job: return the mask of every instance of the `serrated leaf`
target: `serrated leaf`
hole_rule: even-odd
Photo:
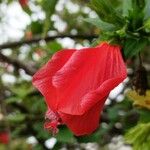
[[[85,20],[85,21],[94,25],[98,28],[102,30],[103,31],[112,31],[116,29],[114,28],[116,28],[113,24],[102,21],[100,18],[88,18],[83,20]]]
[[[150,147],[150,137],[149,139],[150,133],[150,123],[146,123],[148,124],[139,124],[130,130],[126,133],[125,138],[126,142],[133,145],[133,150],[145,150],[147,149],[142,149],[146,147],[150,148],[149,145]]]

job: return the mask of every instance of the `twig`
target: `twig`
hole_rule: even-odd
[[[16,42],[8,43],[0,45],[0,51],[1,49],[10,48],[14,48],[25,44],[29,44],[36,43],[42,40],[45,40],[46,42],[52,40],[59,38],[63,38],[68,37],[74,39],[83,39],[94,40],[92,39],[99,37],[96,35],[57,35],[53,36],[48,36],[44,38],[40,37],[35,37],[29,40],[24,40]]]
[[[20,69],[20,68],[24,70],[27,74],[32,75],[37,71],[33,68],[31,68],[31,67],[26,65],[15,59],[13,59],[4,55],[1,53],[0,54],[0,61],[9,63],[10,64],[14,65],[14,67],[18,68],[16,69]]]

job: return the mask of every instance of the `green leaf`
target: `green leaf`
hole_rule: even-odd
[[[28,6],[26,7],[22,7],[22,8],[24,11],[25,12],[29,15],[33,14],[32,13],[32,12]]]
[[[115,9],[112,4],[109,0],[91,0],[91,6],[97,13],[103,21],[115,24],[115,25],[120,26],[121,24],[121,27],[124,23],[124,19],[121,14],[117,11]]]
[[[43,37],[45,37],[47,33],[52,26],[52,22],[50,18],[51,18],[52,15],[55,11],[55,7],[58,1],[56,0],[45,0],[43,1],[42,2],[42,7],[45,12],[46,16],[44,23],[43,33]]]
[[[47,47],[48,51],[52,52],[53,53],[57,52],[57,51],[62,49],[63,48],[61,44],[55,41],[47,43]]]
[[[148,124],[139,124],[130,130],[126,133],[125,138],[126,142],[133,145],[133,150],[147,150],[147,148],[150,148],[149,145],[150,147],[150,123],[146,123]]]
[[[132,0],[132,5],[133,9],[138,10],[142,10],[145,6],[145,0]]]
[[[83,20],[85,20],[85,21],[94,25],[98,28],[102,30],[103,31],[111,31],[115,30],[115,26],[113,24],[102,21],[100,18],[88,18]]]
[[[30,27],[33,34],[41,34],[43,30],[43,23],[40,21],[33,21],[30,26],[32,27]]]
[[[129,31],[134,32],[143,26],[144,13],[143,10],[145,5],[144,0],[139,0],[141,1],[137,0],[132,0],[132,8],[133,9],[129,10],[128,20],[129,24]]]
[[[118,119],[118,115],[119,107],[115,106],[117,107],[112,107],[108,109],[108,116],[111,121],[116,121]]]
[[[150,16],[150,0],[145,0],[146,5],[145,3],[144,14],[144,19],[148,19]]]
[[[124,49],[124,53],[126,58],[128,58],[133,56],[137,54],[144,49],[148,42],[147,39],[142,38],[140,39],[134,39],[128,38],[125,42]]]
[[[59,128],[59,132],[56,136],[56,137],[59,142],[70,143],[74,143],[76,141],[74,137],[72,132],[70,131],[69,130],[67,127],[63,126]]]
[[[10,104],[18,102],[21,102],[23,100],[17,97],[13,96],[6,99],[6,104]]]
[[[25,120],[26,116],[25,114],[18,113],[16,114],[11,114],[6,117],[6,118],[8,121],[16,123],[17,122],[21,122]]]
[[[41,139],[46,139],[50,138],[50,136],[49,131],[48,133],[45,129],[44,131],[43,122],[39,122],[41,121],[37,122],[37,123],[33,125],[34,130],[37,132],[37,137]]]
[[[123,12],[123,16],[128,16],[129,14],[129,10],[133,9],[132,8],[132,1],[130,0],[123,0],[122,4],[123,2],[123,9],[122,7]]]
[[[143,123],[147,123],[150,122],[150,116],[149,118],[150,113],[150,110],[146,109],[139,109],[138,111],[140,115],[140,120],[139,121]]]
[[[149,17],[146,21],[145,19],[144,25],[144,29],[146,33],[150,33],[150,19]]]
[[[11,86],[11,91],[18,99],[22,99],[26,97],[29,93],[33,92],[33,88],[30,84],[29,82],[22,82],[22,84],[19,84],[19,83],[12,87]]]

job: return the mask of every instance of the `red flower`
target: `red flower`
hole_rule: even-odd
[[[0,132],[0,143],[7,144],[9,143],[9,134],[6,132]]]
[[[27,7],[28,5],[28,0],[19,0],[20,5],[23,7]]]
[[[33,76],[33,83],[36,88],[38,88],[45,98],[48,106],[48,110],[45,117],[51,121],[44,126],[47,128],[53,129],[54,132],[57,132],[57,125],[62,124],[66,124],[73,132],[76,136],[90,134],[98,128],[99,124],[100,114],[103,108],[104,103],[110,92],[114,88],[121,82],[126,78],[126,68],[122,58],[119,46],[112,46],[105,42],[94,48],[86,48],[79,50],[74,49],[68,50],[62,50],[56,53],[48,63]]]

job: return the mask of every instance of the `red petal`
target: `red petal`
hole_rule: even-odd
[[[73,50],[63,50],[58,52],[54,55],[53,56],[49,62],[44,66],[33,76],[33,81],[32,79],[33,84],[43,95],[46,99],[47,104],[49,105],[51,109],[55,110],[55,109],[57,106],[57,95],[55,88],[52,84],[52,77],[67,61],[75,51],[75,50],[71,49]]]
[[[73,50],[69,52],[70,51],[62,51],[54,56],[50,62],[45,66],[34,76],[33,81],[34,84],[41,92],[46,98],[48,105],[53,111],[58,113],[64,123],[77,135],[81,135],[88,134],[94,131],[98,127],[99,123],[100,112],[101,112],[105,101],[110,91],[126,78],[126,69],[121,55],[119,46],[111,46],[106,43],[104,43],[99,46],[95,48],[90,48],[84,49],[77,51]]]
[[[62,118],[64,123],[68,126],[76,136],[86,135],[90,134],[97,129],[99,125],[100,115],[101,112],[103,108],[104,104],[106,98],[105,98],[99,102],[93,107],[88,111],[82,115],[71,115],[60,113],[60,117]]]
[[[0,143],[7,144],[9,143],[9,134],[6,132],[0,132]]]
[[[104,99],[108,95],[110,91],[126,78],[126,69],[121,55],[119,46],[111,46],[107,43],[103,43],[102,45],[95,48],[89,48],[80,50],[75,52],[61,69],[54,74],[52,81],[53,85],[57,88],[58,104],[58,111],[66,114],[75,115],[81,115],[93,107],[97,103]]]

